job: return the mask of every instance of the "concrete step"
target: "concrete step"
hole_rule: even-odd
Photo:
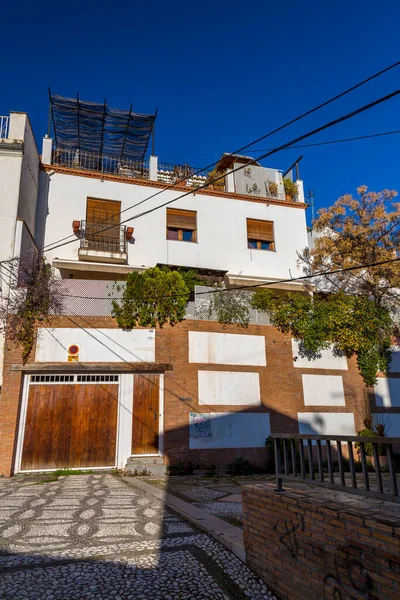
[[[158,456],[150,457],[137,457],[133,456],[128,458],[127,463],[125,469],[126,473],[132,475],[146,475],[159,476],[166,474],[167,467],[163,464],[164,460],[163,457]]]

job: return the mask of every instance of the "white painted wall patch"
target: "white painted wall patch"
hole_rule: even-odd
[[[56,328],[50,330],[39,328],[35,361],[40,362],[64,362],[68,360],[68,347],[75,345],[79,346],[79,362],[155,362],[155,341],[154,330],[139,329],[130,331],[124,331],[120,329],[106,329]],[[149,331],[153,331],[152,336]]]
[[[259,373],[243,372],[213,371],[198,371],[198,392],[200,405],[241,406],[241,405],[252,406],[261,404]]]
[[[356,435],[355,430],[354,417],[353,413],[316,412],[303,412],[298,413],[299,433],[307,435]]]
[[[345,356],[335,356],[332,349],[320,350],[321,357],[314,360],[310,360],[306,357],[300,356],[299,349],[299,344],[298,340],[292,339],[293,365],[296,368],[330,369],[333,370],[348,370],[347,360]]]
[[[377,383],[374,389],[375,394],[376,404],[379,407],[400,407],[400,379],[396,378],[385,378],[381,377],[377,379]]]
[[[345,406],[345,398],[343,385],[343,381],[341,376],[303,374],[302,377],[304,404],[307,406]]]
[[[189,444],[191,449],[244,448],[258,448],[264,447],[266,438],[270,435],[270,418],[268,413],[210,413],[211,419],[211,435],[207,437],[189,437]]]
[[[195,332],[189,331],[189,363],[196,363],[238,365],[259,366],[266,366],[265,336],[253,335],[227,334],[210,332]]]

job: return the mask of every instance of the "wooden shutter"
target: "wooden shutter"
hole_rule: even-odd
[[[248,239],[256,240],[259,241],[274,242],[274,226],[272,221],[264,221],[252,219],[247,219],[247,235]]]
[[[105,221],[110,224],[119,225],[120,223],[121,202],[117,201],[112,201],[87,198],[87,209],[86,220],[88,225],[93,225]]]
[[[88,198],[87,201],[86,224],[86,237],[99,236],[106,238],[119,238],[120,233],[119,230],[121,206],[122,202]],[[113,226],[112,229],[108,227]]]
[[[167,208],[167,228],[172,228],[189,230],[196,231],[196,212],[192,211],[177,209],[171,209]]]

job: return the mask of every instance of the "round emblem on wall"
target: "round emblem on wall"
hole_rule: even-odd
[[[77,355],[79,352],[79,347],[76,345],[70,345],[68,348],[68,353],[72,355]]]

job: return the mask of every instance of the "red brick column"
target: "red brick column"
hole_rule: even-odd
[[[3,375],[3,384],[1,389],[0,402],[0,475],[8,477],[12,475],[13,463],[17,437],[20,406],[22,393],[22,386],[23,376],[21,372],[10,370],[11,363],[21,363],[21,352],[16,348],[10,347],[5,349]]]

